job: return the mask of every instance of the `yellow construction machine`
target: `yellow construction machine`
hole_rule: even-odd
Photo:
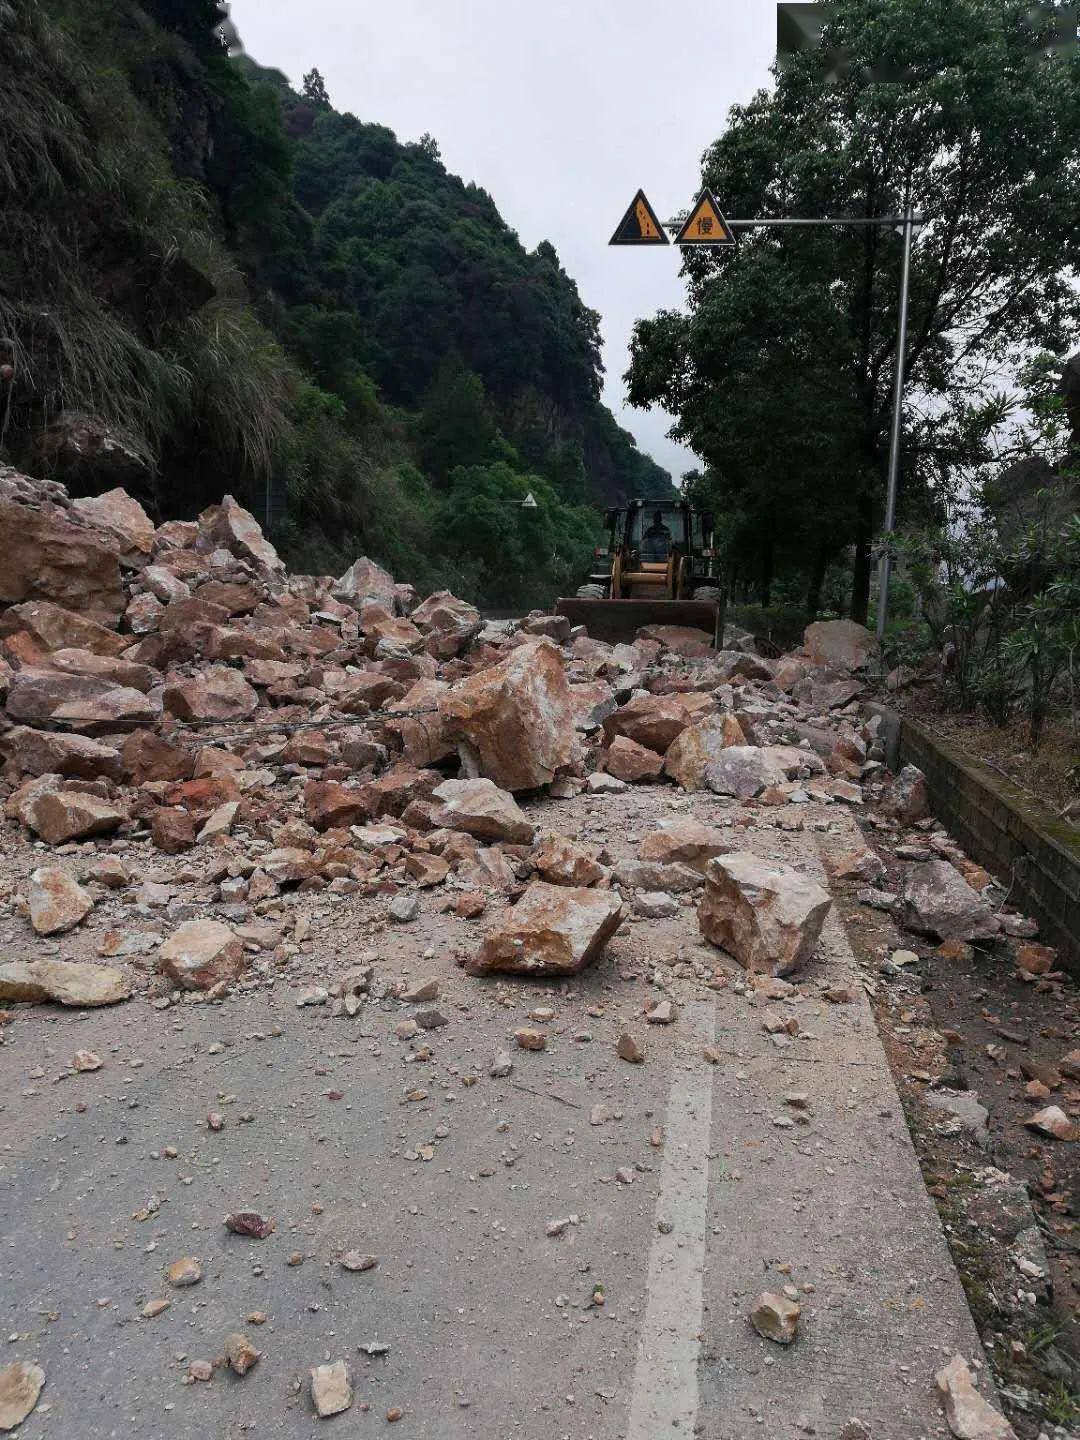
[[[595,639],[631,642],[642,626],[661,625],[689,627],[707,632],[719,648],[723,630],[724,591],[714,547],[713,516],[679,499],[655,500],[635,499],[622,507],[606,510],[603,524],[609,535],[608,544],[595,549],[593,570],[574,598],[560,598],[555,609],[575,624],[583,624]]]

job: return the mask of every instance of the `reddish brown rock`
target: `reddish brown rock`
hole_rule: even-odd
[[[208,990],[219,984],[234,982],[247,966],[247,960],[241,940],[229,927],[217,921],[204,919],[185,922],[158,950],[158,961],[160,970],[181,988],[191,990]]]
[[[604,757],[604,767],[607,772],[628,783],[652,781],[658,778],[664,769],[665,761],[663,756],[622,735],[617,735],[611,742]]]
[[[29,826],[49,844],[56,845],[114,832],[127,818],[126,813],[114,804],[95,795],[79,790],[60,788],[38,796],[28,805],[26,815]]]
[[[258,695],[238,671],[222,666],[214,666],[196,676],[174,681],[165,687],[164,706],[169,712],[186,721],[229,721],[248,717],[258,706]]]
[[[603,877],[605,871],[592,854],[563,835],[549,831],[539,838],[531,857],[536,872],[545,880],[552,884],[576,887],[587,887],[594,884]]]
[[[572,705],[562,655],[550,641],[544,640],[519,645],[507,659],[459,682],[439,700],[439,709],[451,734],[457,739],[467,766],[510,792],[537,788],[550,782],[561,768],[569,766],[576,758],[577,746]]]
[[[0,474],[0,533],[18,540],[0,548],[0,603],[14,605],[33,600],[47,600],[105,626],[118,622],[125,604],[118,553],[101,532],[54,502],[40,483],[29,481],[4,467]]]
[[[79,648],[103,655],[119,655],[130,643],[130,637],[117,634],[114,630],[48,601],[39,600],[11,606],[0,615],[0,636],[10,636],[24,631],[41,652],[47,653],[66,648]]]
[[[167,854],[177,854],[192,848],[196,842],[196,828],[194,820],[188,812],[177,807],[163,807],[154,811],[151,821],[150,830],[152,842],[157,849]]]
[[[930,814],[927,783],[922,771],[912,765],[904,767],[889,788],[882,800],[881,807],[884,813],[905,825],[912,825]]]
[[[273,545],[267,540],[254,516],[240,505],[231,495],[225,495],[219,505],[210,507],[199,516],[199,528],[202,533],[250,562],[260,569],[271,574],[282,574],[285,568]]]
[[[784,976],[807,962],[813,952],[832,903],[828,893],[817,883],[788,866],[764,860],[746,851],[710,859],[706,871],[706,883],[697,915],[705,939],[729,952],[748,971]]]
[[[664,764],[666,773],[686,790],[697,790],[705,787],[708,768],[717,758],[721,750],[729,747],[746,745],[746,738],[737,718],[729,712],[707,716],[704,720],[687,727],[678,734],[666,752]]]
[[[604,720],[604,733],[609,743],[617,736],[623,736],[659,754],[665,754],[674,740],[688,727],[689,718],[685,705],[679,697],[674,695],[659,696],[649,694],[632,699]]]
[[[537,829],[519,807],[511,794],[501,789],[490,780],[481,778],[473,780],[453,780],[444,782],[433,791],[432,799],[440,805],[436,815],[437,824],[448,829],[459,830],[483,840],[530,844]]]
[[[1015,954],[1016,964],[1021,971],[1031,975],[1043,975],[1054,969],[1057,963],[1058,955],[1056,949],[1033,942],[1028,942],[1017,946]]]
[[[65,871],[55,866],[37,868],[30,877],[28,900],[31,922],[36,933],[45,936],[67,932],[75,928],[93,908],[94,898]]]
[[[476,956],[466,965],[470,974],[501,972],[537,975],[563,975],[577,973],[593,960],[620,925],[625,911],[618,895],[610,891],[554,886],[536,880],[485,937]]]
[[[81,735],[36,730],[28,727],[15,726],[0,738],[0,749],[7,759],[11,771],[17,774],[35,776],[51,773],[66,777],[85,779],[108,778],[118,781],[125,774],[121,752],[110,746]]]
[[[446,660],[461,654],[480,630],[483,623],[478,610],[454,596],[447,589],[434,593],[413,610],[410,617],[413,624],[424,633],[426,649],[436,658]]]
[[[660,821],[655,829],[645,836],[638,849],[638,857],[641,861],[655,865],[685,864],[699,871],[704,871],[710,859],[730,852],[733,848],[731,842],[722,831],[691,818]]]
[[[119,686],[130,688],[146,693],[162,681],[163,675],[153,667],[131,661],[123,657],[101,656],[89,650],[74,648],[65,648],[53,652],[49,657],[49,666],[66,674],[95,677]]]
[[[411,878],[422,888],[429,888],[442,883],[448,876],[450,867],[446,860],[439,856],[422,852],[414,852],[405,856],[405,868],[407,875]]]
[[[193,767],[193,758],[191,754],[151,731],[139,729],[126,736],[120,750],[126,776],[132,784],[140,785],[148,781],[178,781],[190,778]]]
[[[359,792],[336,782],[312,781],[305,786],[303,803],[305,820],[319,830],[348,826],[357,822],[367,813],[365,799]]]
[[[96,496],[77,498],[72,503],[72,511],[105,533],[109,544],[116,547],[121,564],[128,568],[136,568],[144,565],[152,553],[155,531],[153,522],[138,502],[120,487]]]

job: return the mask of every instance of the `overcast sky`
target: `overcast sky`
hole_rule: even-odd
[[[484,186],[528,249],[549,238],[584,299],[602,315],[607,402],[645,450],[677,476],[694,463],[691,453],[667,440],[668,417],[625,406],[623,378],[634,319],[683,302],[675,249],[608,248],[607,241],[639,185],[664,219],[691,201],[700,182],[700,154],[722,130],[727,108],[768,83],[775,46],[775,0],[425,0],[235,0],[231,10],[246,49],[261,64],[281,69],[296,85],[312,66],[321,69],[335,107],[390,127],[406,142],[431,132],[449,170]]]

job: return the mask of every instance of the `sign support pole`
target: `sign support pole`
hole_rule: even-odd
[[[876,630],[879,643],[884,640],[888,616],[889,591],[892,567],[891,538],[895,529],[895,516],[899,478],[903,395],[905,375],[911,253],[914,224],[914,213],[909,205],[904,217],[902,266],[895,368],[892,422],[884,530],[885,540],[879,564],[879,581]]]

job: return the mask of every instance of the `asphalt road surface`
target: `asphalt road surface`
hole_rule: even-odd
[[[470,979],[456,966],[484,925],[437,913],[438,892],[427,892],[417,922],[387,929],[380,901],[300,896],[295,908],[312,922],[293,959],[220,1003],[155,1009],[143,993],[110,1011],[23,1010],[5,1030],[0,1055],[0,1317],[7,1342],[2,1359],[41,1363],[47,1387],[19,1435],[84,1440],[383,1435],[384,1431],[414,1440],[652,1440],[835,1437],[857,1416],[878,1440],[947,1434],[933,1391],[933,1371],[956,1351],[978,1359],[980,1347],[915,1158],[866,999],[830,1005],[821,990],[859,977],[836,913],[791,1003],[745,995],[735,964],[701,944],[692,902],[671,920],[629,922],[594,968],[569,985]],[[683,812],[730,824],[736,811],[723,801],[656,788],[618,798],[543,802],[537,819],[628,857],[659,815]],[[797,834],[776,828],[794,809],[758,814],[744,845],[823,875],[821,853],[859,838],[845,809],[802,806]],[[298,993],[370,958],[380,978],[440,979],[437,1002],[369,1001],[354,1020],[295,1003]],[[746,1319],[756,1294],[795,1286],[803,1309],[798,1340],[786,1349],[758,1337]],[[347,1413],[320,1420],[311,1405],[309,1370],[336,1359],[348,1362],[356,1398]],[[187,1380],[191,1361],[220,1359],[227,1334],[243,1330],[263,1356],[242,1379],[220,1365],[207,1383]],[[518,1051],[511,1036],[537,1006],[553,1009],[543,1053]],[[241,1209],[274,1218],[275,1231],[260,1241],[228,1232],[222,1218]],[[169,1288],[163,1269],[185,1254],[201,1261],[203,1280],[188,1289]],[[405,1041],[394,1033],[402,1019],[435,1007],[449,1023]],[[57,947],[60,954],[89,958],[107,914]],[[766,1010],[799,1020],[799,1033],[782,1047],[762,1028]],[[9,955],[43,951],[18,921],[3,935]],[[662,997],[677,1003],[674,1025],[647,1026],[642,1011]],[[647,1049],[643,1065],[621,1061],[614,1046],[629,1029]],[[75,1049],[93,1049],[105,1063],[94,1073],[70,1073]],[[341,1267],[351,1251],[378,1256],[363,1273]],[[509,1077],[489,1074],[498,1051],[514,1058]],[[129,915],[125,928],[168,929],[167,922]],[[729,979],[717,990],[701,981],[718,965]],[[159,1297],[170,1306],[152,1319],[141,1311]]]

